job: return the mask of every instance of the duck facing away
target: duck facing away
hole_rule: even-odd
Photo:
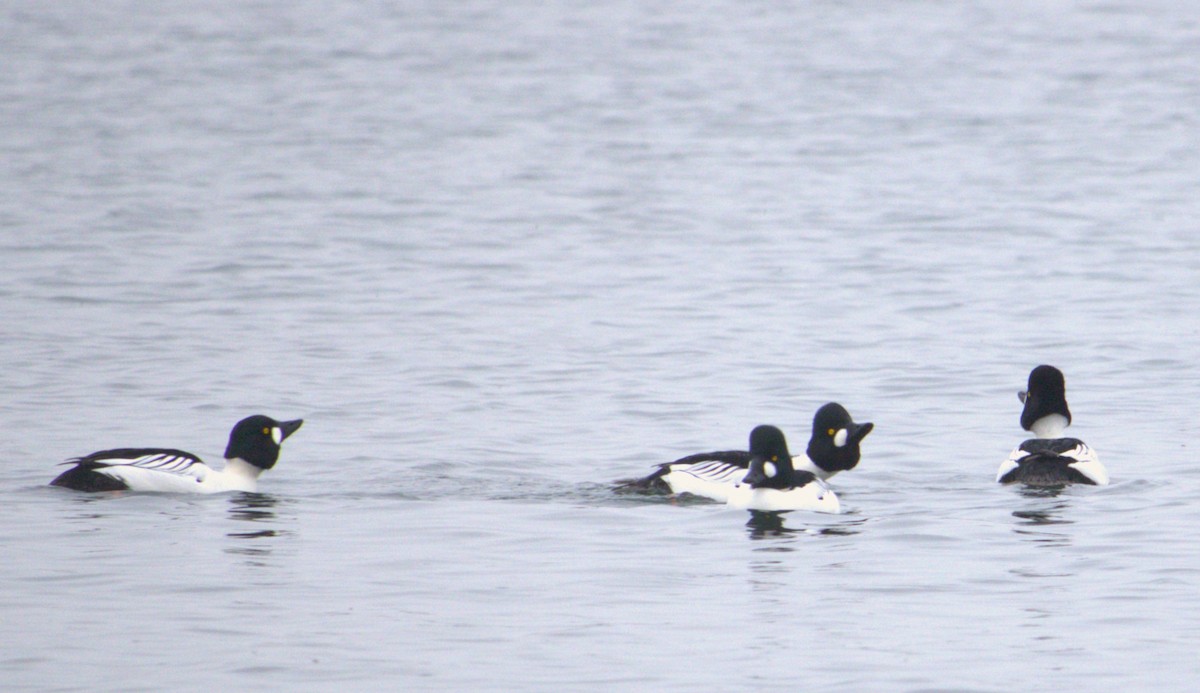
[[[125,490],[208,494],[232,491],[256,491],[258,477],[276,464],[282,442],[303,425],[301,419],[281,422],[265,415],[254,415],[241,420],[233,427],[225,453],[225,467],[215,470],[193,454],[176,449],[154,448],[125,448],[100,451],[64,463],[75,465],[51,481],[50,485],[91,492]]]
[[[1061,371],[1053,366],[1039,365],[1030,372],[1026,391],[1017,393],[1024,406],[1020,420],[1022,428],[1033,433],[1036,437],[1022,442],[1000,466],[995,480],[1000,483],[1020,482],[1032,486],[1059,486],[1072,483],[1108,485],[1109,476],[1094,450],[1079,439],[1061,436],[1072,420],[1065,396],[1065,380]]]

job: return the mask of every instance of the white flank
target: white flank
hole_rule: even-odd
[[[662,477],[674,493],[687,493],[708,498],[722,502],[726,501],[730,492],[746,475],[748,471],[744,468],[716,461],[671,467],[670,471]]]
[[[197,462],[183,469],[169,469],[162,467],[148,467],[135,464],[141,460],[128,460],[121,464],[98,468],[94,471],[124,482],[131,490],[140,491],[178,493],[200,493],[205,494],[232,491],[254,491],[257,487],[256,479],[262,470],[239,459],[227,460],[225,470],[215,470]]]
[[[1075,458],[1078,462],[1073,462],[1068,465],[1075,469],[1098,485],[1109,485],[1109,476],[1107,470],[1099,460],[1095,451],[1085,444],[1082,444],[1067,452],[1063,456]]]
[[[996,481],[1000,482],[1003,477],[1015,469],[1019,466],[1018,461],[1028,454],[1022,450],[1017,446],[1010,455],[1000,466],[996,476]]]

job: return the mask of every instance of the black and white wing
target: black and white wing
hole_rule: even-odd
[[[51,484],[86,491],[119,490],[125,489],[155,491],[187,491],[202,482],[212,470],[193,454],[173,449],[138,449],[128,448],[101,451],[69,460],[66,464],[76,465],[55,479]]]
[[[702,484],[731,485],[739,483],[747,473],[751,456],[749,452],[735,450],[700,453],[681,458],[671,462],[660,464],[656,470],[646,477],[618,483],[618,490],[663,493],[678,493],[688,489],[679,488],[679,480],[684,478],[693,479]]]

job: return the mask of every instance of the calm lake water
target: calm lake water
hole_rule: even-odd
[[[1192,689],[1200,672],[1200,467],[1196,442],[1200,428],[1200,10],[1166,2],[950,3],[467,2],[457,3],[2,3],[0,14],[0,542],[0,687],[7,691],[312,690],[717,690],[950,691]],[[832,399],[875,426],[858,469],[834,479],[846,514],[755,516],[707,502],[616,496],[610,484],[687,453],[743,446],[753,425],[774,422],[802,450],[814,410]],[[78,494],[46,485],[63,459],[111,446],[177,446],[218,463],[232,423],[252,412],[307,420],[254,495]],[[1022,437],[1016,393],[1039,362],[1064,369],[1077,434],[1099,450],[1114,484],[1045,494],[994,485],[995,468]]]

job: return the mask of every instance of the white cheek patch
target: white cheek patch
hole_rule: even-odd
[[[834,443],[836,447],[842,447],[846,444],[848,436],[848,429],[839,429],[834,437]]]
[[[777,471],[775,465],[772,463],[768,462],[764,464],[764,473],[766,477],[771,478],[775,478]]]
[[[277,427],[273,427],[271,430],[271,435],[276,445],[280,445],[282,441],[282,432],[281,428]]]

